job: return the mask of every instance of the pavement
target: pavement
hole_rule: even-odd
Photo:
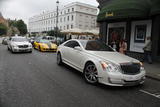
[[[151,78],[157,80],[159,80],[160,82],[160,62],[155,62],[152,64],[144,63],[144,67],[146,71],[146,77]]]

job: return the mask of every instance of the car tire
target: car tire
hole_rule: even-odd
[[[62,65],[63,64],[62,60],[61,53],[58,52],[57,55],[57,63],[58,65]]]
[[[42,51],[40,45],[38,49],[40,50],[38,51]]]
[[[14,53],[13,49],[11,47],[11,52]]]
[[[87,63],[84,69],[83,75],[86,82],[90,84],[97,84],[98,82],[98,74],[97,69],[95,65],[96,64],[91,63]]]
[[[7,47],[8,51],[10,51],[9,47]]]

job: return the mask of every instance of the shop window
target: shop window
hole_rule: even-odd
[[[136,25],[135,27],[135,31],[134,42],[137,43],[145,43],[146,34],[147,26],[148,25]]]

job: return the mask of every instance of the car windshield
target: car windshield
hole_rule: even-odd
[[[12,41],[17,42],[24,42],[29,41],[25,38],[12,38]]]
[[[48,40],[43,39],[39,41],[41,42],[39,43],[52,43]]]
[[[100,41],[95,40],[93,41],[80,41],[85,50],[96,51],[114,51],[114,50],[104,43]]]

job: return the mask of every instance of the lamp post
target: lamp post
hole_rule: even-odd
[[[59,0],[56,1],[57,8],[56,13],[57,11],[56,18],[56,44],[57,42],[58,30],[58,17],[59,13],[58,15],[59,5]]]

